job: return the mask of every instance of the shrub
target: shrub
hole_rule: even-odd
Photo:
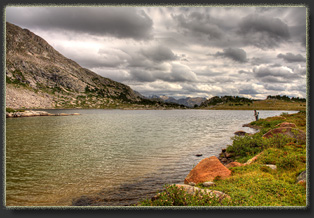
[[[189,194],[182,188],[178,188],[177,186],[173,185],[166,185],[165,187],[165,191],[162,192],[158,194],[157,195],[154,200],[148,199],[150,200],[144,200],[139,203],[140,206],[221,206],[224,201],[225,204],[226,200],[224,200],[220,201],[216,196],[212,195],[204,194],[201,192],[196,191],[195,194]]]
[[[289,169],[297,167],[298,163],[297,156],[293,155],[289,155],[284,158],[279,159],[277,162],[278,167],[285,169]]]

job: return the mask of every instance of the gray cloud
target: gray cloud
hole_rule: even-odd
[[[238,62],[242,63],[247,62],[246,52],[242,49],[238,48],[227,48],[222,50],[224,51],[222,52],[218,52],[214,55],[217,56],[221,56],[226,57]]]
[[[13,8],[7,7],[7,20],[14,23],[18,23],[26,27],[31,28],[51,29],[72,31],[82,33],[86,33],[99,36],[106,35],[119,38],[149,39],[152,35],[152,28],[153,22],[143,10],[127,7],[51,7],[47,8],[45,7]],[[24,13],[20,13],[21,9],[25,11]]]
[[[186,13],[172,16],[177,23],[178,24],[178,28],[184,30],[186,33],[191,34],[198,35],[202,35],[209,39],[220,39],[224,37],[223,32],[216,23],[213,22],[213,18],[210,17],[209,14],[202,13],[198,12],[193,12],[189,13]]]
[[[136,69],[132,69],[130,72],[132,79],[137,81],[144,82],[153,82],[158,80],[168,82],[194,82],[198,79],[195,73],[190,70],[187,66],[181,64],[171,63],[169,69],[165,71],[160,71]]]
[[[239,94],[249,95],[253,95],[258,94],[260,93],[255,90],[256,89],[251,88],[249,89],[241,89],[239,90]]]
[[[145,57],[155,62],[159,62],[170,61],[177,59],[177,57],[170,49],[163,46],[153,46],[155,47],[145,48],[147,49],[142,49],[141,52]]]
[[[263,16],[256,14],[251,14],[242,19],[239,25],[239,29],[238,33],[245,37],[244,41],[255,46],[263,49],[270,48],[278,47],[282,42],[287,41],[290,37],[289,29],[287,24],[286,24],[281,20],[277,18],[274,18]]]
[[[281,86],[270,84],[265,84],[263,85],[266,90],[279,91],[283,91],[287,88],[283,85],[279,85]]]
[[[295,55],[291,53],[289,53],[283,54],[281,53],[276,57],[284,59],[287,62],[305,62],[306,60],[306,58],[305,58],[300,54]]]
[[[262,67],[257,67],[253,68],[253,72],[255,77],[256,78],[263,82],[268,83],[287,83],[295,81],[296,79],[300,79],[300,76],[292,71],[291,69],[283,67],[278,67],[272,68],[269,66],[260,66]]]

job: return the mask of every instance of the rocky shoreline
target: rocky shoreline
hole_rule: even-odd
[[[214,156],[202,159],[189,173],[186,177],[183,184],[173,184],[167,188],[172,186],[185,191],[186,193],[195,195],[200,192],[206,195],[216,196],[220,202],[224,199],[232,200],[228,194],[220,191],[214,190],[216,180],[223,180],[232,176],[231,168],[236,167],[240,167],[253,164],[263,156],[265,152],[262,151],[244,163],[237,162],[238,156],[231,152],[227,152],[228,144],[226,149],[224,147],[218,157]],[[296,127],[295,123],[284,122],[278,124],[272,129],[261,136],[264,138],[270,138],[277,134],[281,134],[295,139],[300,142],[306,140],[306,133]],[[306,187],[306,169],[300,173],[298,175],[295,183]],[[263,163],[265,164],[261,164],[261,169],[268,172],[277,172],[277,164]],[[152,206],[154,201],[164,201],[160,196],[164,192],[160,192],[149,201]],[[243,131],[236,131],[234,134],[240,137],[244,137],[248,135],[254,135]],[[261,127],[250,124],[244,124],[243,127],[249,127],[257,130],[261,130]],[[208,186],[211,189],[203,189]],[[197,184],[200,187],[196,187]]]
[[[27,111],[19,112],[21,111],[13,112],[6,112],[6,118],[13,118],[26,117],[43,116],[64,116],[77,115],[81,115],[78,113],[69,114],[65,113],[61,113],[55,114],[49,113],[45,111],[39,111],[25,110]]]

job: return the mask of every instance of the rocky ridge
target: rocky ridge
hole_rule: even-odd
[[[130,105],[137,104],[141,106],[146,105],[157,107],[168,107],[164,104],[162,105],[144,98],[128,86],[123,84],[101,76],[89,70],[82,67],[72,60],[65,57],[57,51],[43,39],[28,30],[7,22],[6,25],[6,106],[12,108],[78,108],[103,108],[130,107]]]

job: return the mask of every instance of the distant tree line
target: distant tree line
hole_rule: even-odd
[[[235,105],[249,104],[253,102],[253,101],[254,100],[243,97],[235,96],[217,96],[210,98],[210,99],[203,102],[200,106],[213,106],[222,103],[231,103],[229,102],[235,103]]]
[[[305,98],[293,97],[289,98],[291,97],[284,95],[279,95],[273,96],[269,95],[268,97],[267,95],[267,99],[274,99],[288,101],[302,102],[306,102],[306,99]]]

